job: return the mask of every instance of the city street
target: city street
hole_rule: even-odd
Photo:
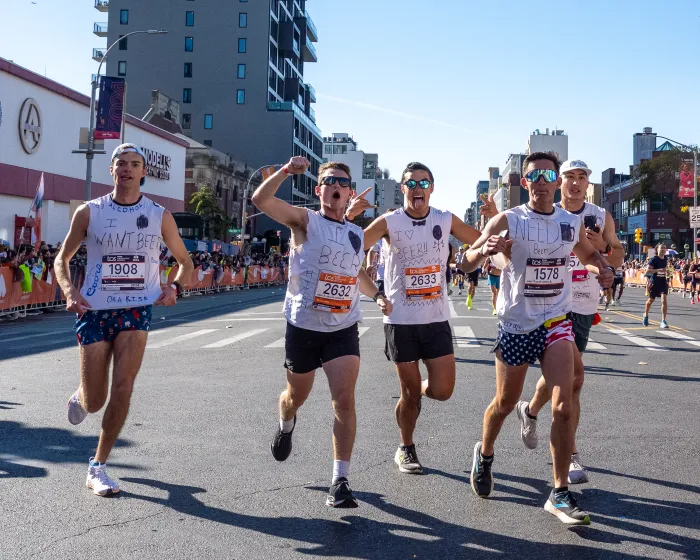
[[[452,399],[445,402],[424,401],[416,432],[417,453],[426,470],[423,476],[400,474],[393,460],[399,436],[393,413],[399,390],[393,367],[385,358],[381,315],[372,300],[363,300],[361,334],[362,365],[357,390],[358,432],[349,481],[361,507],[354,510],[329,510],[324,506],[332,469],[331,436],[332,414],[327,383],[319,370],[314,391],[298,415],[292,455],[284,464],[273,460],[269,446],[278,417],[277,398],[284,385],[284,320],[280,311],[285,287],[189,297],[173,308],[154,308],[153,328],[126,424],[110,460],[110,475],[121,482],[122,493],[112,498],[97,498],[85,486],[86,463],[96,447],[102,413],[89,416],[83,424],[71,427],[66,418],[66,402],[78,385],[78,356],[71,314],[60,312],[0,325],[0,558],[233,558],[238,559],[303,558],[411,559],[494,558],[700,558],[700,487],[697,458],[700,447],[698,404],[700,341],[700,309],[676,293],[670,295],[669,330],[660,330],[660,302],[652,308],[650,327],[641,326],[644,290],[626,287],[621,306],[611,308],[591,333],[578,442],[591,483],[572,487],[590,514],[592,525],[570,530],[542,509],[551,487],[548,408],[540,414],[540,447],[531,452],[522,445],[516,414],[509,416],[495,448],[495,489],[489,500],[477,499],[468,484],[474,443],[480,438],[483,412],[495,393],[492,347],[497,333],[487,287],[478,287],[472,312],[454,290],[452,309],[458,382]],[[533,366],[527,380],[524,398],[530,398],[540,371]]]

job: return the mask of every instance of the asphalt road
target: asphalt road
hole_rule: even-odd
[[[416,434],[419,456],[426,470],[423,476],[400,475],[392,459],[399,439],[393,411],[399,391],[392,367],[383,354],[383,331],[378,311],[372,301],[363,301],[362,366],[357,392],[358,436],[351,468],[350,483],[361,504],[356,510],[327,510],[324,503],[331,476],[331,409],[327,385],[320,372],[313,393],[299,414],[292,456],[283,464],[273,460],[268,446],[277,420],[276,402],[284,383],[281,305],[282,291],[278,288],[188,298],[174,308],[155,311],[153,329],[125,428],[110,460],[110,474],[121,482],[122,492],[114,498],[96,498],[84,485],[87,462],[96,445],[102,414],[91,415],[81,426],[73,427],[66,420],[66,401],[78,384],[78,358],[70,315],[58,313],[0,325],[0,558],[188,558],[282,559],[291,558],[422,559],[433,558],[700,558],[699,403],[700,308],[672,294],[669,332],[641,325],[642,290],[627,288],[621,307],[612,308],[591,334],[595,343],[586,357],[587,372],[578,442],[591,477],[591,483],[574,487],[592,518],[591,527],[568,529],[542,509],[550,488],[551,472],[545,412],[540,417],[540,448],[530,452],[522,446],[514,413],[507,421],[496,447],[494,494],[487,500],[476,498],[467,483],[473,445],[480,436],[482,413],[495,392],[492,347],[497,329],[485,288],[479,288],[473,312],[455,294],[453,302],[458,382],[454,395],[448,402],[424,402]],[[526,384],[526,399],[533,391],[539,371],[533,367]],[[658,303],[651,320],[660,320]]]

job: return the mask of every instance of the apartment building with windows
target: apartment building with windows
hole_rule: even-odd
[[[306,9],[306,0],[187,0],[159,3],[157,8],[141,0],[95,0],[95,8],[108,15],[108,23],[95,23],[95,35],[107,37],[108,45],[134,30],[165,29],[168,35],[138,35],[126,38],[111,50],[107,62],[107,75],[126,77],[128,112],[142,116],[149,110],[152,89],[182,101],[181,123],[184,134],[196,141],[245,162],[253,169],[266,165],[286,163],[292,155],[306,156],[312,163],[306,175],[294,177],[280,188],[279,196],[294,204],[314,205],[318,168],[322,160],[322,135],[316,124],[312,105],[316,100],[314,88],[304,81],[304,65],[318,60],[314,43],[318,41],[318,32]],[[269,219],[262,217],[257,220],[257,232],[281,228]],[[92,57],[99,61],[105,48],[96,48]]]

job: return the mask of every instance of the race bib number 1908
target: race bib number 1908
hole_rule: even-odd
[[[113,254],[102,256],[101,286],[103,291],[120,291],[145,290],[146,264],[146,256],[141,254]]]
[[[358,278],[336,274],[321,272],[318,281],[313,302],[313,308],[319,310],[334,313],[349,313],[355,294],[357,288]]]
[[[442,293],[442,288],[441,265],[432,265],[420,268],[405,268],[406,296],[406,301],[418,301],[436,299],[441,297]]]

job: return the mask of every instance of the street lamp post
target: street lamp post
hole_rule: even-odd
[[[166,30],[142,30],[140,31],[134,31],[124,35],[110,45],[105,52],[101,59],[97,74],[92,82],[90,106],[90,118],[88,132],[88,145],[87,150],[74,150],[73,153],[84,153],[86,157],[86,168],[85,201],[91,200],[92,170],[92,164],[95,154],[103,154],[107,152],[94,150],[95,115],[96,107],[96,96],[101,68],[109,52],[116,44],[132,35],[143,34],[149,34],[154,35],[167,34]]]

